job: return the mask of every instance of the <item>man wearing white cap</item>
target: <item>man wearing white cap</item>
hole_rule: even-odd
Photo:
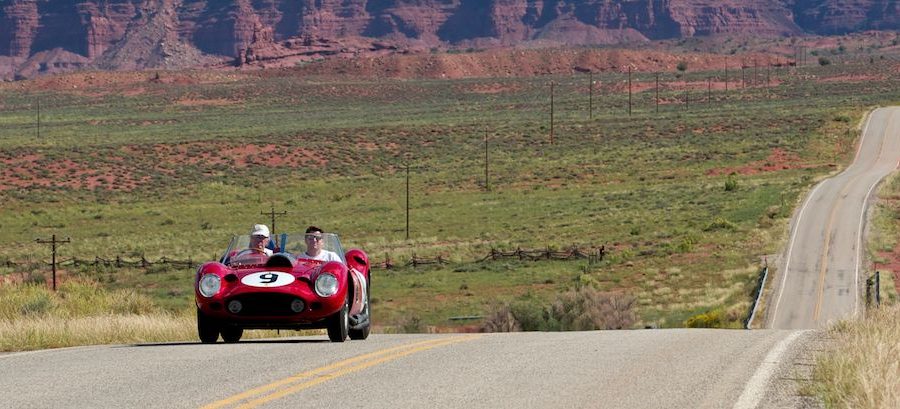
[[[267,256],[271,256],[273,253],[271,249],[267,248],[270,238],[269,228],[263,224],[257,224],[252,227],[250,234],[250,243],[248,251],[263,253]]]

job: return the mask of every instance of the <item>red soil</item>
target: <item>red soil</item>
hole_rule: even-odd
[[[149,176],[135,176],[135,165],[127,158],[140,157],[143,162],[154,164],[148,171],[173,176],[177,173],[171,165],[188,164],[197,166],[201,169],[223,166],[233,170],[243,169],[248,167],[293,168],[323,167],[329,162],[318,153],[307,149],[269,144],[261,145],[251,144],[241,145],[211,142],[198,142],[173,145],[154,145],[148,149],[135,146],[126,146],[119,149],[119,155],[106,157],[103,161],[93,160],[97,155],[89,155],[83,158],[65,159],[48,163],[42,154],[30,154],[19,157],[0,155],[0,162],[4,165],[0,170],[0,191],[36,187],[58,187],[89,190],[101,189],[120,191],[132,191],[153,179]]]
[[[779,148],[774,148],[768,158],[764,160],[750,163],[744,166],[733,168],[721,168],[708,170],[706,174],[711,176],[732,174],[749,175],[767,172],[772,172],[793,169],[801,169],[815,166],[811,165],[803,164],[800,159],[796,154],[786,152]]]

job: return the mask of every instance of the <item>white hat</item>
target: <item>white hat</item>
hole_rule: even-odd
[[[268,238],[270,234],[267,226],[263,224],[257,224],[252,227],[252,229],[250,233],[251,236],[263,236],[267,238]]]

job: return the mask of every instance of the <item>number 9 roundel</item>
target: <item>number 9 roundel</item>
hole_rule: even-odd
[[[264,271],[248,275],[242,278],[241,283],[248,286],[266,288],[286,286],[294,282],[295,280],[294,276],[288,273],[269,271]]]

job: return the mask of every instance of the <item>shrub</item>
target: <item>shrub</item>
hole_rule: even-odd
[[[707,232],[717,230],[737,230],[737,225],[730,221],[721,217],[717,217],[713,222],[706,226],[703,230]]]
[[[678,71],[683,72],[687,70],[688,66],[688,65],[686,61],[681,61],[677,64],[676,68]]]
[[[416,314],[412,314],[404,319],[400,326],[402,333],[421,333],[425,332],[425,326],[420,317]]]
[[[570,331],[616,329],[629,328],[635,323],[635,315],[633,309],[636,301],[634,297],[622,294],[602,292],[590,286],[584,286],[576,290],[571,290],[558,296],[549,306],[542,305],[534,300],[525,300],[494,308],[482,324],[482,332],[537,331]]]
[[[690,328],[717,328],[722,326],[722,314],[721,310],[713,310],[690,317],[684,322],[684,326]]]
[[[570,291],[559,296],[551,306],[549,317],[559,322],[560,330],[577,330],[620,329],[627,328],[633,325],[635,321],[635,315],[633,309],[635,302],[635,297],[620,294],[602,292],[592,287],[584,287],[576,291]]]
[[[724,190],[727,191],[734,191],[737,189],[738,183],[736,179],[733,174],[731,175],[729,175],[729,176],[725,182],[724,186]]]
[[[488,314],[481,328],[482,332],[517,332],[523,329],[513,314],[509,305],[504,305],[496,308]]]
[[[818,60],[819,65],[822,66],[826,66],[831,64],[831,60],[825,57],[819,57]]]

